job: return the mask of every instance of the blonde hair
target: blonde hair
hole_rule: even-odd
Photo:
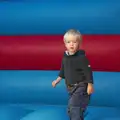
[[[72,29],[68,30],[64,35],[63,40],[66,41],[68,36],[71,35],[76,36],[79,41],[81,42],[82,40],[82,35],[81,34],[78,30]]]

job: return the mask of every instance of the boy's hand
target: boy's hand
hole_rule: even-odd
[[[55,80],[52,82],[52,86],[55,87],[56,87],[57,83],[57,80]]]
[[[55,87],[56,87],[56,86],[62,79],[63,78],[59,77],[57,79],[52,82],[52,86]]]
[[[93,87],[94,86],[90,83],[88,83],[87,91],[88,95],[92,94],[94,90]]]

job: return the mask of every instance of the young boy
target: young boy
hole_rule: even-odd
[[[89,102],[90,94],[92,94],[93,90],[93,77],[91,68],[88,60],[86,56],[85,55],[85,51],[83,50],[79,50],[79,48],[81,44],[82,41],[80,32],[76,30],[72,29],[71,29],[67,31],[64,36],[64,43],[66,47],[67,50],[65,52],[62,61],[62,63],[58,78],[52,82],[52,86],[54,87],[63,79],[65,79],[65,81],[67,88],[68,92],[70,96],[68,104],[68,111],[70,119],[71,120],[84,120],[84,116],[83,114]]]

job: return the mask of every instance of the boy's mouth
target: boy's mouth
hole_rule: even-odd
[[[74,49],[74,47],[70,47],[70,49]]]

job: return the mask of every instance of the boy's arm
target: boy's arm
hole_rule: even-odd
[[[61,77],[58,77],[55,81],[56,84],[60,82],[62,79]]]
[[[58,76],[61,78],[65,78],[64,75],[64,65],[62,60],[60,71]]]
[[[91,67],[89,61],[85,55],[84,62],[84,70],[86,78],[86,82],[89,84],[93,84],[93,75]]]
[[[63,62],[62,60],[60,71],[58,75],[58,78],[56,79],[56,83],[59,83],[62,79],[66,78],[64,76],[64,67]]]
[[[63,59],[61,65],[61,66],[57,79],[52,82],[52,86],[55,87],[64,77],[65,79],[64,74],[64,70]]]
[[[87,91],[88,95],[92,94],[94,90],[93,85],[93,75],[91,67],[89,61],[85,55],[84,64],[84,70],[86,78],[86,82],[88,83]]]

